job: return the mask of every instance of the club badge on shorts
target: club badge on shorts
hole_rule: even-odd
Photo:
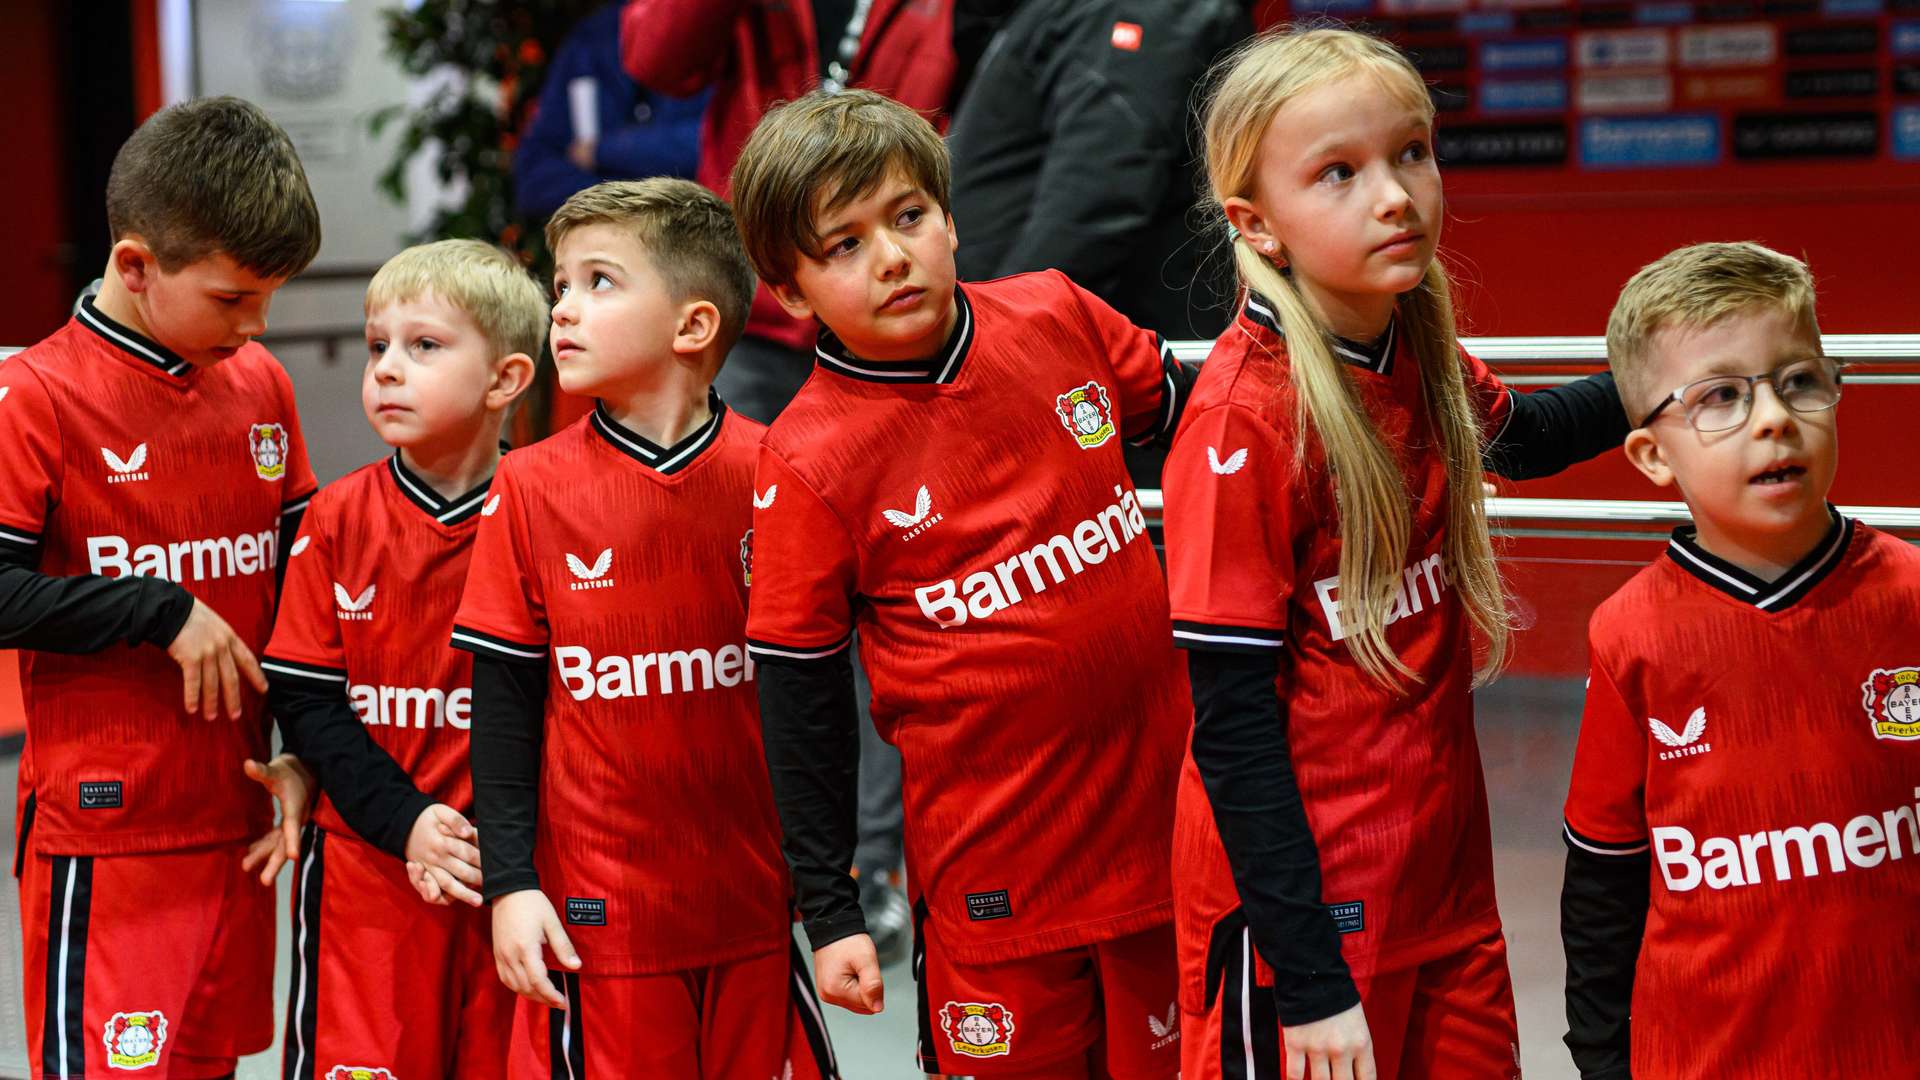
[[[751,587],[752,574],[753,539],[754,531],[750,526],[743,536],[739,545],[739,553],[742,566],[744,583],[747,587]]]
[[[249,427],[248,440],[257,475],[264,480],[277,481],[285,476],[289,448],[288,437],[284,426],[280,424],[254,424]]]
[[[1889,739],[1905,741],[1920,740],[1920,667],[1906,666],[1893,669],[1875,669],[1862,686],[1863,696],[1862,703],[1872,722],[1876,739]]]
[[[361,1066],[336,1065],[328,1071],[324,1080],[396,1080],[393,1073],[386,1068]]]
[[[167,1019],[158,1011],[128,1013],[116,1012],[105,1025],[103,1040],[110,1069],[138,1070],[156,1065],[168,1033]]]
[[[975,1058],[1009,1055],[1014,1023],[1010,1010],[998,1003],[964,1003],[948,1001],[941,1012],[941,1021],[948,1035],[953,1052]]]
[[[1085,384],[1056,397],[1056,413],[1067,430],[1086,451],[1105,444],[1115,433],[1109,397],[1104,387],[1091,379]]]

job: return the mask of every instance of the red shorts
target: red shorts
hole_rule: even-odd
[[[924,1072],[985,1077],[1043,1076],[1053,1080],[1105,1075],[1117,1080],[1170,1080],[1179,1074],[1179,1026],[1175,1006],[1177,963],[1172,923],[1113,940],[987,965],[959,965],[943,957],[937,932],[922,903],[916,906],[915,970],[919,996],[919,1065]]]
[[[1498,931],[1460,951],[1417,966],[1356,979],[1373,1046],[1378,1080],[1519,1080],[1520,1070],[1515,1008],[1503,937]],[[1243,927],[1225,952],[1218,983],[1208,987],[1210,1007],[1204,1015],[1187,1014],[1182,1080],[1280,1080],[1284,1078],[1283,1029],[1279,1023],[1271,987],[1258,983],[1250,937]]]
[[[518,998],[509,1071],[514,1080],[763,1080],[839,1080],[838,1067],[807,971],[810,967],[796,945],[750,958],[693,970],[641,976],[591,976],[553,970],[549,976],[569,1000],[567,1010],[552,1009]]]
[[[272,1001],[274,894],[241,868],[245,844],[158,855],[76,856],[31,853],[21,860],[20,890],[28,1053],[33,1080],[118,1075],[120,1070],[137,1070],[149,1080],[199,1080],[231,1074],[239,1056],[265,1050],[273,1038]]]
[[[282,1070],[283,1080],[388,1080],[392,1077],[459,1077],[463,1080],[503,1079],[516,997],[498,980],[492,956],[489,911],[457,903],[444,907],[423,902],[408,881],[403,862],[350,834],[331,833],[310,825],[304,835],[301,861],[295,868],[292,914],[292,969]]]

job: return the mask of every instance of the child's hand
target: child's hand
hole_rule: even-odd
[[[474,841],[478,833],[465,817],[451,807],[436,803],[423,810],[412,826],[404,852],[410,881],[425,902],[444,905],[456,899],[475,907],[481,907],[484,901],[478,891],[482,881],[479,853]]]
[[[884,1008],[884,986],[873,941],[867,934],[858,934],[834,942],[814,952],[816,985],[822,1000],[858,1014],[869,1015],[880,1013]]]
[[[280,814],[280,824],[253,843],[243,860],[243,870],[250,871],[264,864],[260,877],[261,884],[271,886],[284,864],[298,858],[301,831],[306,822],[315,781],[297,757],[283,753],[266,763],[248,759],[243,766],[246,775],[266,788],[277,802]]]
[[[263,695],[268,690],[267,681],[251,651],[224,619],[196,597],[188,619],[167,648],[168,653],[182,668],[184,680],[184,705],[187,712],[212,720],[219,719],[218,706],[224,698],[228,718],[236,720],[241,717],[241,681],[242,677]]]
[[[567,1008],[567,1001],[550,980],[542,952],[543,944],[550,948],[565,967],[578,971],[581,963],[551,903],[539,889],[527,889],[506,894],[494,900],[492,918],[493,943],[497,972],[503,984],[516,993],[540,1005],[562,1009]]]
[[[1313,1023],[1283,1028],[1285,1048],[1285,1074],[1288,1080],[1375,1080],[1377,1074],[1368,1027],[1361,1004],[1357,1004],[1344,1011]]]

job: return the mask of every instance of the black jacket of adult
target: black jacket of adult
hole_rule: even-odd
[[[1027,0],[1014,9],[988,44],[952,122],[953,202],[960,242],[957,261],[963,280],[978,280],[1049,268],[1060,269],[1137,323],[1173,339],[1214,336],[1226,326],[1233,297],[1233,276],[1220,235],[1196,233],[1194,209],[1201,172],[1199,142],[1190,109],[1194,90],[1214,58],[1252,32],[1246,0],[1166,0],[1120,3],[1103,0]],[[959,0],[956,27],[969,6],[1007,7],[1004,0]]]

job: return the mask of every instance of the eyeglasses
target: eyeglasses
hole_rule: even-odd
[[[1763,374],[1747,376],[1735,375],[1717,376],[1692,382],[1673,391],[1637,425],[1642,428],[1650,426],[1669,406],[1679,402],[1690,425],[1704,434],[1740,428],[1748,419],[1758,382],[1769,382],[1780,401],[1795,412],[1814,413],[1833,408],[1841,397],[1841,376],[1839,366],[1825,356],[1790,363]]]

